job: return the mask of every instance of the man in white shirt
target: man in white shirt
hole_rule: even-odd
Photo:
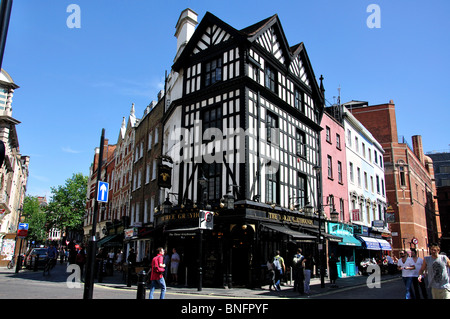
[[[407,251],[403,250],[401,251],[400,252],[400,258],[397,263],[398,269],[402,271],[402,278],[405,285],[406,291],[406,296],[405,294],[406,299],[415,299],[415,297],[414,293],[412,289],[412,280],[414,276],[414,271],[415,267],[414,260],[410,257],[408,257]]]
[[[170,265],[171,271],[172,279],[176,285],[178,282],[178,269],[180,261],[180,257],[175,248],[174,247],[172,251],[171,262],[171,267]]]

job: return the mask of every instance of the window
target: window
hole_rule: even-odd
[[[306,136],[304,132],[297,130],[296,135],[296,151],[297,155],[302,157],[306,157]]]
[[[338,182],[342,184],[343,183],[342,176],[342,164],[339,160],[338,163]]]
[[[155,129],[155,137],[154,144],[156,145],[158,143],[159,137],[159,132],[157,126]]]
[[[358,166],[357,171],[357,176],[358,182],[358,186],[361,187],[361,170]]]
[[[148,137],[148,149],[149,151],[152,147],[152,132],[149,132]]]
[[[297,178],[298,184],[298,189],[297,196],[298,194],[297,202],[300,208],[302,208],[306,206],[307,202],[307,198],[306,196],[307,192],[306,187],[307,183],[306,176],[302,174],[298,173],[298,180]]]
[[[277,197],[278,193],[277,191],[278,183],[278,179],[277,172],[272,173],[266,174],[266,202],[273,203],[277,203]]]
[[[351,147],[352,145],[352,139],[351,132],[348,128],[347,133],[347,138],[348,146]]]
[[[332,157],[328,155],[327,157],[328,173],[328,177],[329,179],[333,179],[332,164]]]
[[[148,201],[146,200],[144,200],[144,216],[143,221],[144,225],[146,223],[148,223]]]
[[[146,171],[145,182],[146,184],[150,182],[150,163],[147,163],[146,167]]]
[[[276,142],[276,136],[274,136],[274,128],[275,130],[278,126],[278,124],[277,117],[273,114],[269,112],[267,112],[266,120],[267,136],[267,141],[270,142]]]
[[[265,73],[265,87],[272,91],[276,93],[276,77],[275,73],[270,66],[266,66]]]
[[[222,164],[214,162],[210,164],[206,163],[203,163],[203,172],[204,176],[208,181],[206,192],[207,194],[207,198],[208,202],[220,200],[221,196],[221,192],[222,170]],[[202,193],[203,191],[200,186],[199,188]],[[199,197],[203,199],[203,194]]]
[[[379,195],[380,191],[380,184],[379,177],[380,176],[376,175],[376,186],[377,192]]]
[[[330,129],[327,125],[326,128],[326,141],[330,143],[331,143],[331,135],[330,137],[331,133]]]
[[[153,222],[154,221],[154,217],[155,201],[155,197],[153,197],[155,196],[151,197],[150,202],[150,218],[149,222]]]
[[[350,162],[349,164],[349,168],[350,180],[352,182],[354,182],[353,165],[354,164]]]
[[[202,117],[202,121],[203,133],[209,128],[217,128],[222,131],[222,120],[223,122],[222,113],[222,108],[220,105],[215,107],[208,109],[204,111]]]
[[[218,58],[206,63],[205,68],[205,86],[209,86],[217,82],[222,80],[222,58]]]
[[[294,93],[294,104],[295,108],[303,113],[304,113],[304,109],[302,101],[302,92],[296,89]]]
[[[153,167],[152,174],[152,180],[155,180],[156,179],[157,171],[157,161],[155,158],[153,161],[153,165],[152,169]]]
[[[341,149],[340,140],[340,135],[338,134],[336,134],[336,148],[340,150]]]
[[[357,136],[355,136],[355,151],[358,152],[359,152],[359,140]]]
[[[400,181],[400,186],[405,187],[406,185],[406,181],[404,167],[402,166],[399,167]]]
[[[368,177],[367,172],[364,172],[364,186],[367,191],[368,189]]]

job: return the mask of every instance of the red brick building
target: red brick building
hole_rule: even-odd
[[[415,248],[419,250],[419,256],[427,255],[428,251],[427,245],[431,242],[437,242],[441,232],[436,197],[436,191],[434,177],[433,162],[429,157],[424,155],[421,136],[417,135],[412,137],[413,147],[409,146],[405,139],[398,137],[395,109],[395,105],[391,99],[390,103],[370,106],[367,102],[357,103],[353,101],[346,105],[352,113],[374,136],[380,143],[384,150],[385,176],[388,203],[389,207],[388,212],[393,213],[390,220],[390,229],[392,233],[393,251],[395,256],[402,247],[406,249]]]
[[[100,146],[96,148],[94,158],[90,168],[89,178],[87,188],[86,217],[84,223],[84,237],[87,242],[90,236],[91,236],[94,212],[94,205],[96,200],[95,196],[97,184],[98,183],[97,178],[98,167],[100,166],[101,172],[101,181],[107,181],[111,186],[111,174],[114,167],[114,153],[117,145],[110,145],[109,140],[105,138],[104,141],[102,163],[99,165]],[[102,229],[106,227],[106,223],[109,219],[110,211],[110,206],[106,204],[101,204],[99,207],[99,212],[97,218],[97,227],[95,236],[99,238],[103,237]],[[112,196],[111,192],[109,196]]]

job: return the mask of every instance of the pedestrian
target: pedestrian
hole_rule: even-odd
[[[123,255],[123,250],[120,250],[117,255],[117,258],[115,262],[116,268],[116,270],[121,271],[122,271]]]
[[[63,246],[62,245],[59,252],[60,258],[60,264],[63,264],[65,257],[65,250]]]
[[[304,291],[306,294],[310,294],[310,284],[311,274],[313,269],[314,263],[314,261],[311,254],[309,253],[307,257],[305,258],[303,262],[304,266]]]
[[[305,257],[302,254],[302,249],[298,248],[296,253],[293,258],[292,265],[294,281],[294,283],[293,292],[298,291],[299,294],[304,294],[304,279],[303,262]]]
[[[330,271],[329,277],[331,285],[330,287],[333,288],[337,288],[336,281],[338,277],[338,273],[337,266],[338,259],[335,256],[333,252],[330,254],[329,261],[329,273]]]
[[[76,245],[76,241],[74,239],[69,243],[68,247],[69,251],[69,264],[75,264],[76,262],[76,258],[78,251],[77,253]]]
[[[80,269],[80,279],[83,280],[84,280],[84,267],[86,263],[86,255],[85,250],[83,245],[80,245],[80,249],[77,254],[76,259],[76,265],[78,265]]]
[[[402,279],[405,285],[405,298],[408,299],[415,299],[415,295],[413,289],[412,282],[414,275],[414,271],[415,267],[414,260],[410,257],[408,255],[406,251],[401,249],[400,254],[400,258],[397,263],[398,269],[402,271]]]
[[[180,261],[180,257],[176,250],[176,248],[173,248],[172,251],[171,259],[170,264],[170,270],[172,277],[172,281],[176,284],[178,284],[178,269]]]
[[[388,262],[388,274],[392,275],[395,274],[396,270],[396,267],[394,259],[389,255],[387,255],[386,258]]]
[[[163,275],[166,282],[167,284],[170,280],[170,262],[171,258],[169,254],[168,253],[164,255],[164,259],[163,263],[166,265],[165,270]]]
[[[153,299],[153,295],[156,288],[158,286],[161,288],[160,299],[165,299],[166,284],[163,276],[165,269],[165,265],[163,261],[164,250],[161,246],[157,250],[157,256],[152,259],[151,268],[151,274],[150,278],[151,284],[149,296],[149,299]]]
[[[131,248],[129,252],[127,260],[132,267],[134,267],[136,264],[136,254],[134,250],[134,248]]]
[[[273,258],[269,258],[266,263],[268,272],[269,286],[269,290],[272,290],[272,286],[276,291],[275,278],[275,272],[274,267],[272,262]]]
[[[273,262],[275,273],[275,287],[276,291],[281,291],[281,286],[280,288],[281,280],[282,278],[285,273],[285,265],[284,260],[280,255],[280,251],[278,250],[275,252],[275,256]]]
[[[430,256],[425,257],[421,268],[419,271],[419,275],[418,279],[420,283],[424,280],[423,275],[424,271],[427,271],[428,286],[431,287],[432,299],[450,299],[450,290],[449,275],[446,267],[450,267],[450,261],[447,256],[443,255],[439,255],[440,247],[436,244],[430,244]]]
[[[427,289],[426,288],[425,282],[423,279],[420,283],[418,280],[419,272],[423,264],[423,259],[417,256],[417,252],[415,248],[411,248],[411,257],[413,260],[415,264],[414,274],[413,281],[413,285],[416,299],[421,299],[420,297],[420,293],[421,291],[423,298],[424,299],[428,299]],[[419,290],[420,287],[420,291]]]

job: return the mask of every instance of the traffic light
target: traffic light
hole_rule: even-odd
[[[200,210],[199,217],[199,228],[202,229],[207,229],[212,230],[214,226],[214,212]]]

